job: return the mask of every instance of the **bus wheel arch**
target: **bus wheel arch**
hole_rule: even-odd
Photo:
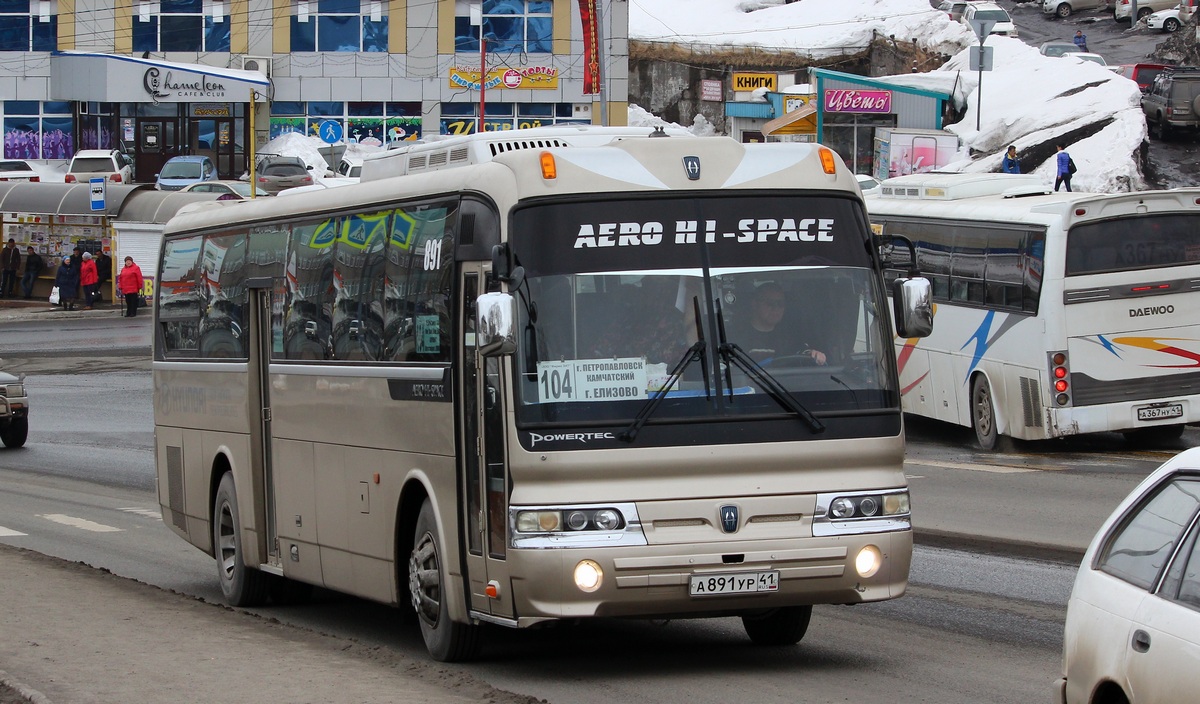
[[[970,426],[974,431],[980,448],[987,451],[995,450],[998,444],[999,432],[999,420],[995,398],[990,382],[985,374],[976,372],[971,378],[969,404]]]
[[[423,639],[430,656],[439,662],[461,662],[470,660],[477,656],[481,646],[480,625],[454,621],[450,616],[447,594],[454,592],[445,588],[448,578],[441,538],[432,502],[428,497],[421,504],[413,533],[412,550],[407,562],[408,584],[407,588]]]

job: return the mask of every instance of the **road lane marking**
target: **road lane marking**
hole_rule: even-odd
[[[0,526],[0,537],[13,537],[26,536],[27,534]]]
[[[38,516],[60,524],[93,532],[122,532],[122,529],[105,525],[84,519],[60,514],[48,514]]]
[[[973,471],[1007,474],[1036,472],[1040,470],[1026,467],[1020,467],[1004,465],[992,465],[944,462],[932,460],[915,460],[910,462],[905,460],[905,467],[914,466],[922,466],[952,469],[963,469]]]
[[[126,507],[124,508],[119,508],[120,511],[130,513],[148,518],[161,520],[162,516],[160,510],[135,507]]]

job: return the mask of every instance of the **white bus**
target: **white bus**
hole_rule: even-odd
[[[880,194],[865,198],[873,229],[879,234],[907,239],[915,245],[917,270],[933,284],[937,331],[926,339],[897,339],[904,411],[973,428],[980,445],[991,450],[1000,436],[1031,440],[1117,430],[1136,442],[1162,442],[1179,437],[1185,424],[1200,420],[1200,189],[1112,194],[1050,192],[1037,176],[934,174],[899,177],[885,181]],[[906,252],[897,250],[897,259],[909,274]]]
[[[411,609],[433,658],[458,661],[477,654],[481,623],[520,627],[580,618],[740,616],[754,643],[792,644],[804,637],[813,604],[850,604],[896,598],[906,589],[912,542],[899,391],[882,274],[854,177],[829,149],[812,145],[743,145],[724,138],[638,137],[605,146],[507,149],[479,162],[287,198],[213,204],[170,221],[158,265],[153,372],[159,497],[166,525],[216,558],[223,595],[234,606],[295,599],[314,584]],[[739,345],[752,297],[774,294],[778,351],[766,359]],[[932,321],[927,281],[905,281],[900,327],[919,332]]]

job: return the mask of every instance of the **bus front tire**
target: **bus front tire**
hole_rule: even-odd
[[[422,506],[416,522],[413,547],[408,566],[408,580],[411,603],[417,615],[422,636],[431,657],[440,662],[460,662],[470,660],[478,654],[481,644],[479,626],[453,622],[449,617],[445,591],[441,586],[447,581],[439,551],[439,535],[431,504],[427,498]]]
[[[805,635],[811,619],[812,606],[795,606],[776,609],[760,614],[742,616],[744,629],[752,642],[760,646],[790,646],[799,643]]]
[[[28,417],[13,417],[6,426],[0,428],[0,440],[7,448],[20,448],[25,444],[28,434]]]
[[[983,375],[977,375],[972,383],[970,403],[972,426],[976,434],[977,440],[981,449],[988,451],[996,449],[998,437],[995,413],[988,381]]]
[[[220,583],[224,599],[232,607],[252,607],[264,604],[268,594],[268,584],[265,574],[246,565],[242,541],[237,497],[232,474],[227,472],[221,479],[214,502],[213,523],[213,539]]]

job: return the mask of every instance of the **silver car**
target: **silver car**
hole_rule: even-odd
[[[1065,18],[1076,12],[1087,10],[1104,10],[1108,8],[1108,0],[1042,0],[1041,7],[1043,14],[1054,15],[1061,18]]]

